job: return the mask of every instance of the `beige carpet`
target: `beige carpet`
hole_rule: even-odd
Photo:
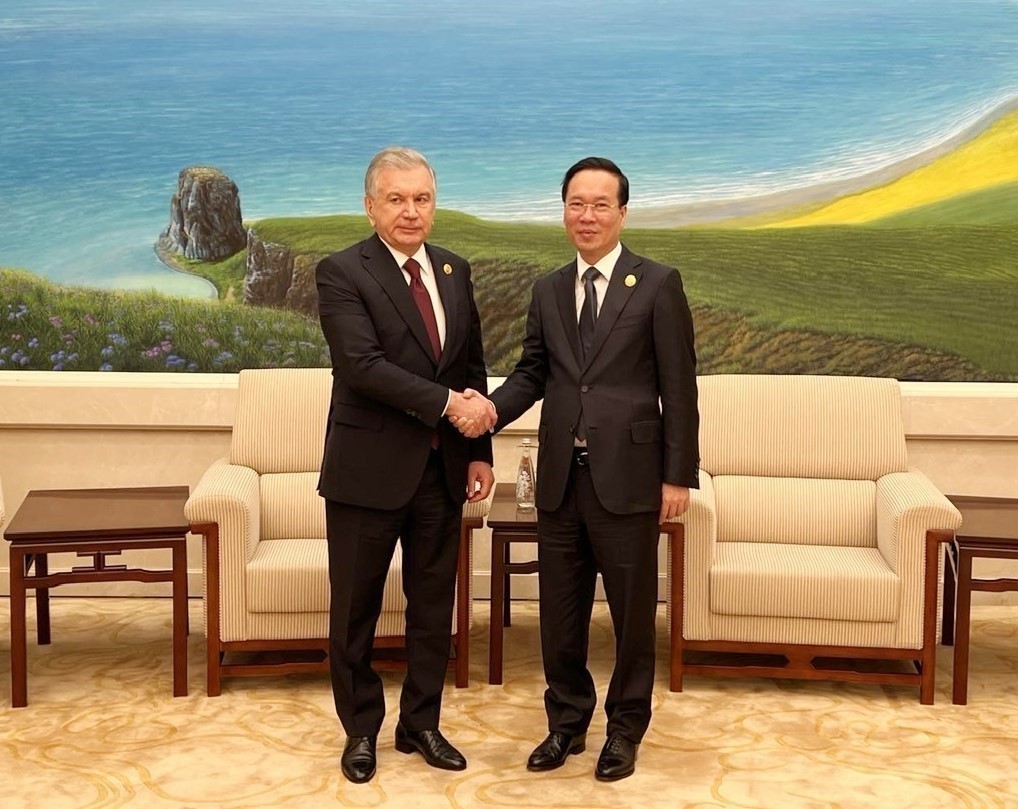
[[[342,740],[327,678],[309,677],[227,681],[221,698],[205,697],[203,639],[196,633],[190,640],[190,697],[171,698],[169,600],[53,598],[53,645],[39,648],[30,630],[28,708],[10,710],[8,685],[0,690],[0,805],[1,809],[81,807],[512,807],[745,807],[753,809],[794,809],[798,807],[1018,807],[1018,608],[975,608],[969,706],[950,705],[950,649],[940,650],[936,706],[919,706],[916,689],[762,680],[730,681],[688,677],[684,694],[668,693],[663,606],[659,618],[659,659],[654,718],[633,777],[611,785],[596,782],[591,773],[603,738],[603,714],[597,714],[586,751],[553,773],[529,774],[522,764],[545,730],[535,604],[517,606],[507,637],[505,686],[487,686],[486,602],[477,604],[470,689],[446,691],[443,728],[469,759],[464,773],[432,771],[419,756],[399,755],[391,744],[400,674],[385,674],[389,713],[379,745],[379,774],[369,784],[357,786],[344,781],[337,766]],[[598,606],[592,636],[592,667],[602,698],[610,671],[612,637],[606,610]],[[9,603],[0,600],[0,677],[9,684]],[[192,626],[200,626],[200,603],[191,601]]]

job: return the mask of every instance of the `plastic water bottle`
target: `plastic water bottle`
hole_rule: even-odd
[[[535,505],[535,476],[533,462],[531,456],[531,442],[529,438],[524,438],[521,445],[522,451],[516,482],[516,501],[519,509],[533,509]]]

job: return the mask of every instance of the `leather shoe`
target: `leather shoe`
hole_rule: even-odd
[[[595,770],[595,777],[601,781],[615,781],[634,774],[638,745],[619,735],[610,735],[600,753]]]
[[[574,736],[558,732],[551,732],[533,751],[527,761],[527,769],[533,771],[545,771],[555,769],[563,765],[569,755],[582,753],[585,749],[586,734],[582,733]]]
[[[363,783],[368,781],[374,776],[376,769],[376,735],[368,736],[351,736],[347,738],[341,760],[341,768],[344,775],[348,780],[354,783]]]
[[[464,770],[467,762],[460,752],[447,741],[438,729],[417,731],[406,730],[400,722],[395,729],[395,748],[400,752],[408,754],[415,752],[419,752],[430,766],[447,770]]]

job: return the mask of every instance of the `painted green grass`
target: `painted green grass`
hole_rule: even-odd
[[[1018,230],[1018,210],[1009,224],[898,227],[851,226],[761,230],[627,229],[623,237],[631,249],[680,268],[691,304],[737,318],[759,334],[800,332],[828,336],[828,342],[850,338],[867,339],[955,356],[971,362],[976,370],[966,378],[1018,379]],[[440,211],[431,238],[473,261],[480,308],[485,317],[486,343],[493,348],[520,337],[532,279],[570,259],[572,250],[560,225],[489,222],[456,212]],[[361,239],[370,232],[363,216],[334,216],[302,219],[270,219],[255,225],[262,238],[287,244],[296,252],[322,255]],[[488,357],[492,369],[504,373],[508,360],[497,351]],[[742,372],[759,369],[763,357],[747,357]],[[243,258],[234,256],[236,272],[243,276]]]
[[[924,227],[942,225],[986,225],[997,226],[1018,223],[1018,183],[1006,183],[991,188],[957,196],[945,201],[919,207],[904,213],[888,216],[869,223],[867,227]]]
[[[680,268],[697,323],[702,372],[871,373],[905,378],[1018,380],[1018,213],[1006,195],[977,199],[959,199],[953,212],[942,204],[915,212],[923,221],[908,227],[881,225],[750,230],[702,229],[627,229],[623,239],[634,250]],[[326,365],[328,360],[317,321],[282,311],[239,306],[246,256],[242,253],[216,264],[186,263],[191,270],[212,280],[220,291],[220,303],[57,287],[25,273],[0,273],[0,359],[6,368],[30,355],[30,367],[224,371],[275,364]],[[532,280],[569,260],[574,252],[559,224],[489,222],[454,211],[439,211],[432,239],[472,260],[479,308],[484,322],[487,361],[493,374],[506,374],[516,359]],[[371,232],[363,215],[262,220],[254,225],[263,240],[288,244],[295,253],[320,256],[354,243]],[[980,211],[1016,211],[1001,224],[936,224],[962,211],[972,218]]]
[[[329,365],[328,353],[317,322],[289,312],[144,293],[114,292],[52,284],[26,272],[0,267],[0,369],[31,370],[66,370],[232,372],[248,367],[304,367]]]

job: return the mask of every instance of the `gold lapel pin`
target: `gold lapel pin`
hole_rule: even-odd
[[[629,273],[624,280],[625,286],[630,287],[630,288],[636,285],[637,279],[635,275]]]
[[[451,265],[447,263],[446,262],[443,266],[443,272],[447,275],[451,275],[453,270],[452,269]]]

